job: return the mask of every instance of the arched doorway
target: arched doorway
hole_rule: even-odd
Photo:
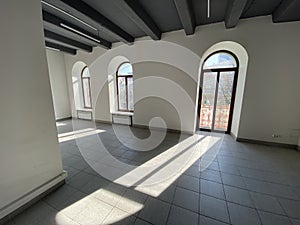
[[[201,74],[198,112],[199,121],[198,126],[200,130],[207,131],[221,132],[230,133],[234,102],[237,82],[238,70],[239,65],[237,57],[233,53],[224,50],[215,52],[208,56],[204,61]]]

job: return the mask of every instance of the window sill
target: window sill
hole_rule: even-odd
[[[116,112],[111,112],[111,114],[116,115],[123,115],[132,116],[135,114],[132,112],[128,112],[118,111],[114,111]]]
[[[79,108],[75,110],[78,111],[83,111],[88,112],[92,112],[92,109],[86,108]]]

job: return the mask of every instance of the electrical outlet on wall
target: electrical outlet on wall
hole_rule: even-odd
[[[272,137],[275,138],[280,138],[282,136],[279,134],[272,134]]]

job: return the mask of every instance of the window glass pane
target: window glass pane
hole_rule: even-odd
[[[233,56],[227,53],[216,53],[208,58],[205,62],[203,69],[223,68],[232,68],[237,67],[237,65],[236,61]]]
[[[134,105],[133,92],[133,79],[132,77],[128,77],[127,80],[128,96],[128,110],[133,111],[134,107],[133,109]]]
[[[89,79],[87,78],[83,78],[82,80],[83,86],[83,90],[84,94],[83,92],[84,98],[84,105],[85,107],[89,107],[89,108],[91,107],[91,103],[90,88]]]
[[[125,77],[118,77],[118,92],[119,108],[121,110],[127,110],[127,105],[126,94],[126,90]]]
[[[231,71],[233,72],[221,72],[220,75],[218,87],[218,94],[215,117],[215,121],[214,128],[217,130],[226,131],[228,127],[229,118],[231,101],[232,95],[234,76],[235,72]]]
[[[130,63],[125,63],[121,65],[118,71],[118,75],[131,75],[133,74],[132,67]]]
[[[84,69],[82,73],[82,77],[85,78],[90,77],[89,69],[87,67],[85,68]]]
[[[207,72],[203,74],[203,83],[202,96],[200,112],[200,122],[199,127],[201,128],[208,129],[212,129],[213,118],[214,106],[215,96],[217,77],[217,73],[215,72]]]

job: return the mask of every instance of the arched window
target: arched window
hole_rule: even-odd
[[[227,51],[219,51],[210,55],[204,62],[201,77],[200,97],[201,101],[199,104],[199,126],[200,130],[215,131],[220,131],[228,133],[230,132],[234,101],[235,99],[235,93],[237,81],[238,65],[238,61],[235,55]]]
[[[218,52],[216,53],[215,53],[206,59],[203,68],[204,70],[207,69],[227,68],[235,68],[237,67],[237,63],[235,58],[231,53],[227,52]]]
[[[92,108],[91,94],[90,81],[90,75],[88,67],[84,67],[81,74],[82,89],[83,95],[84,108]]]
[[[133,92],[133,72],[131,64],[128,62],[126,62],[121,64],[117,70],[116,75],[117,90],[118,100],[118,110],[121,111],[133,112],[134,107]]]

